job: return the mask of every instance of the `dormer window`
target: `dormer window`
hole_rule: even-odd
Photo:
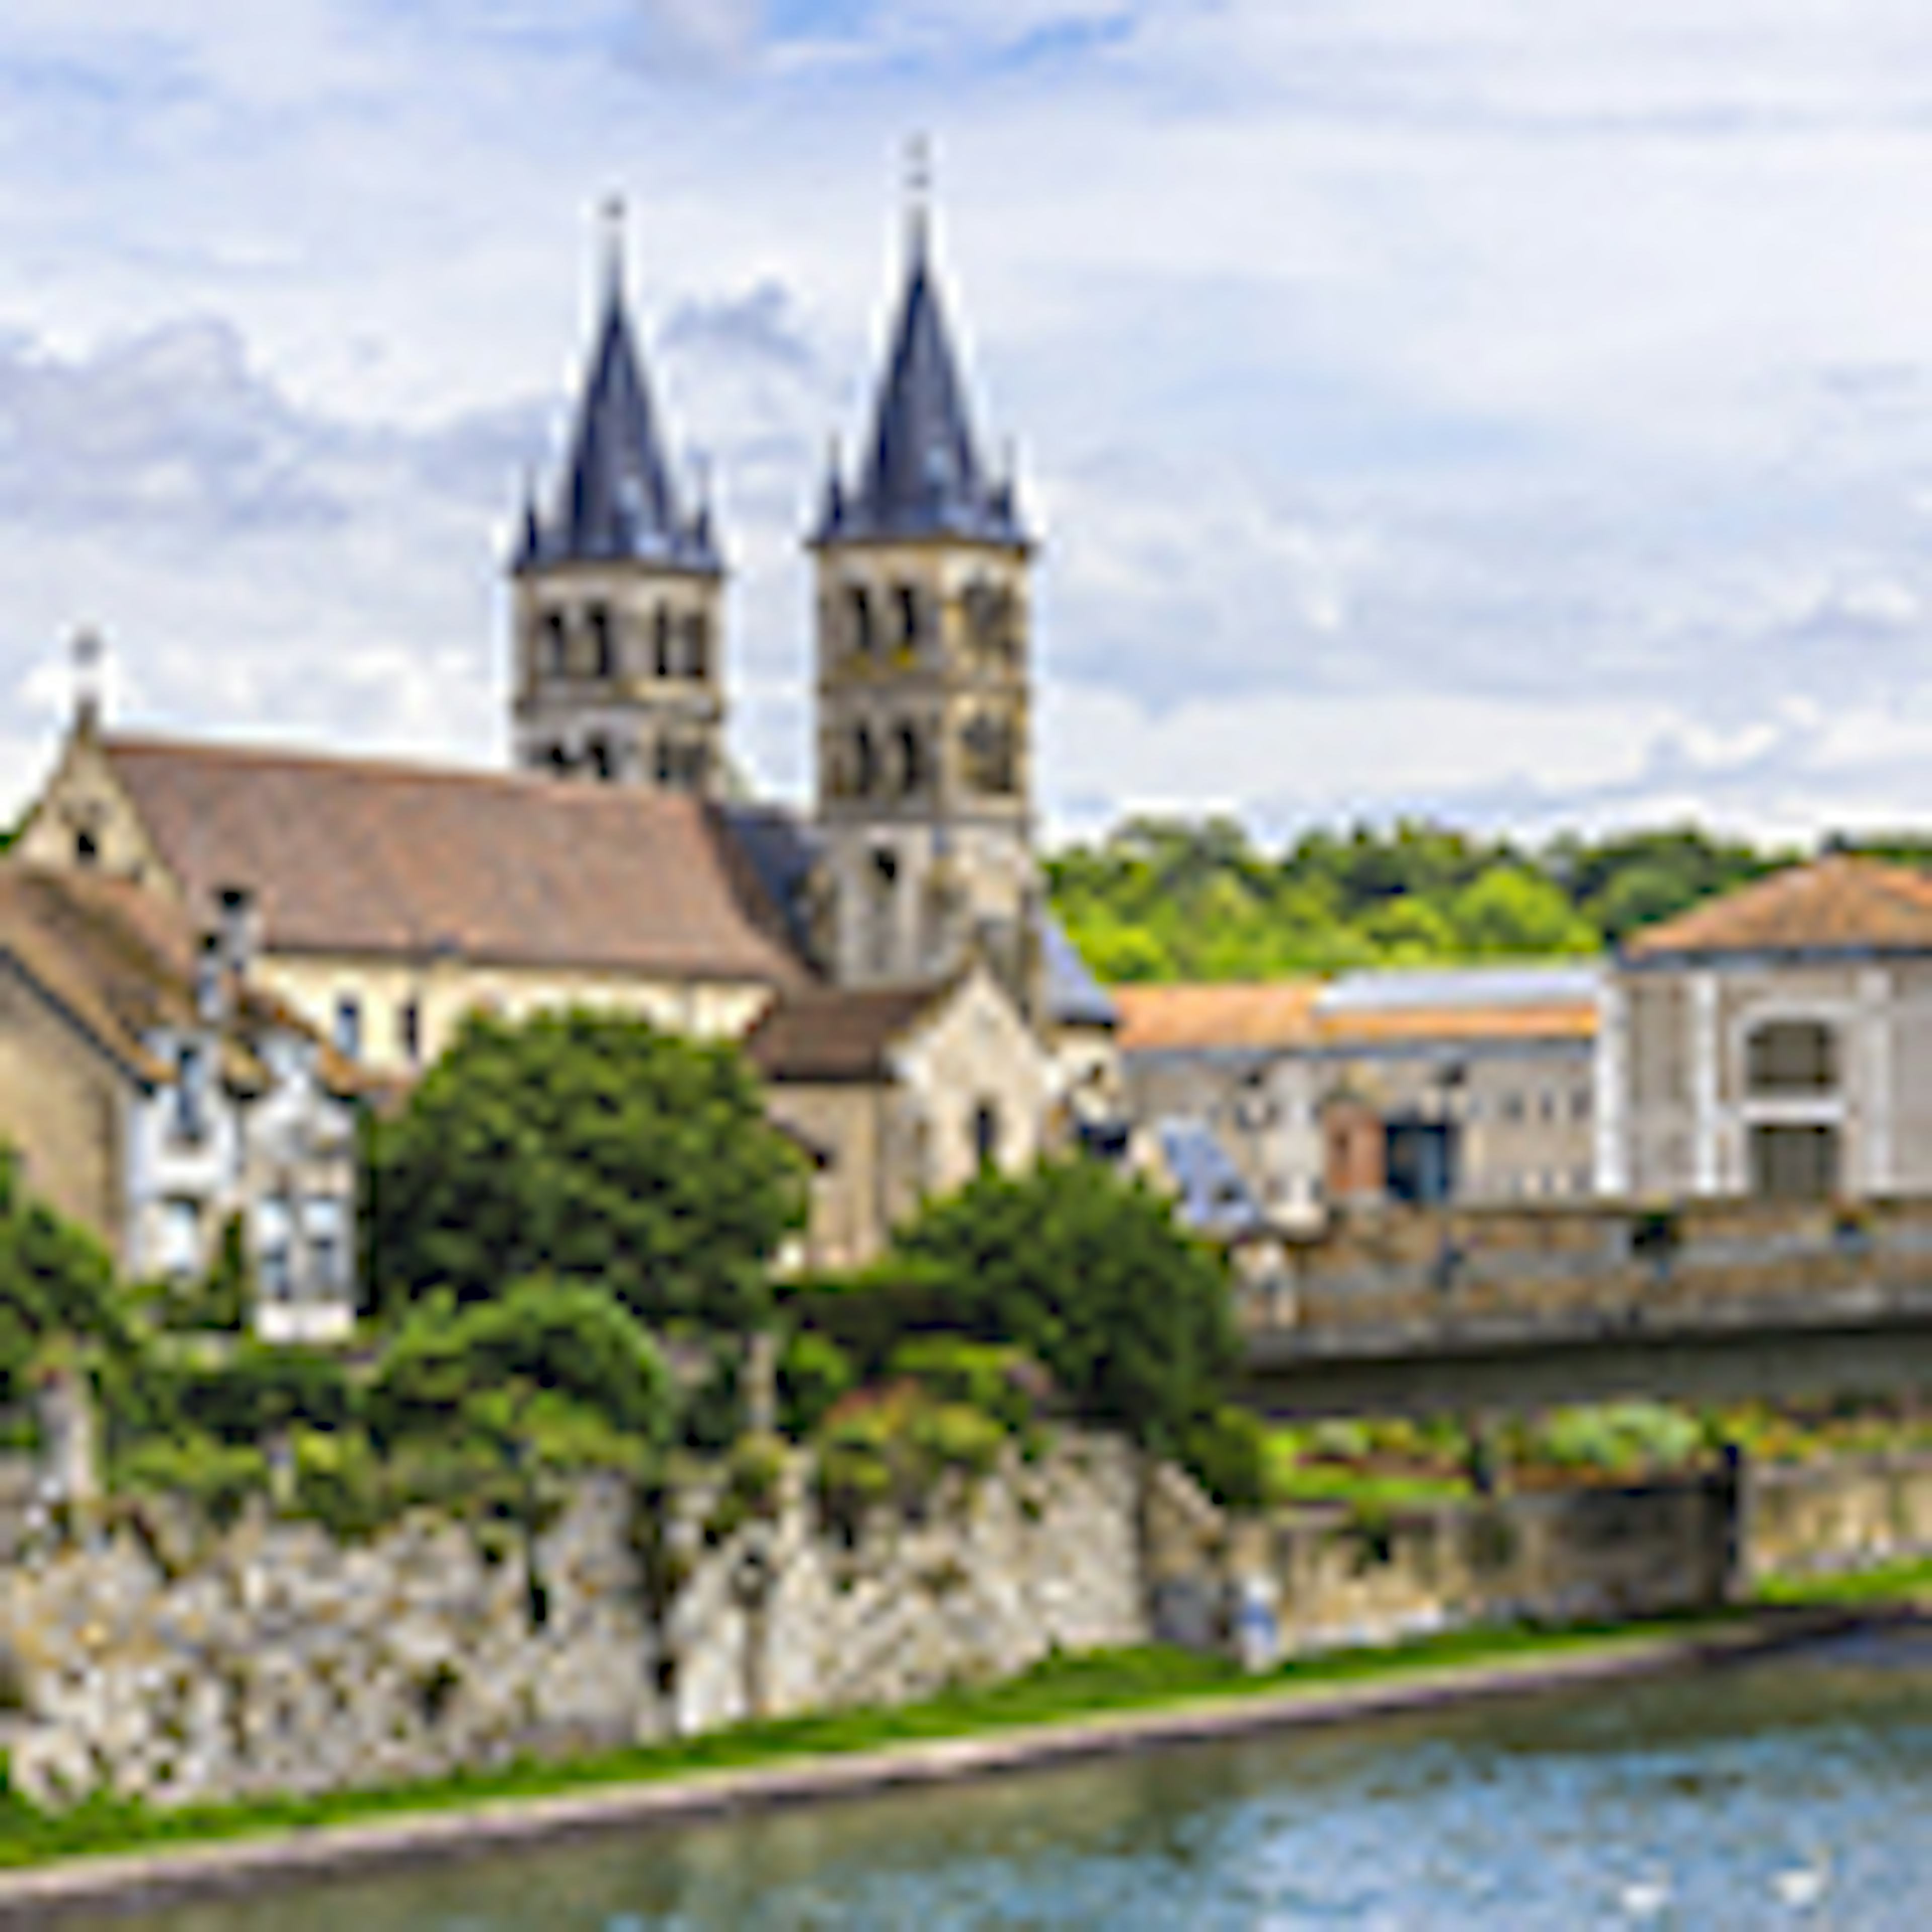
[[[197,1144],[205,1138],[207,1132],[209,1068],[208,1049],[202,1042],[182,1042],[176,1052],[173,1100],[175,1138],[184,1144]]]

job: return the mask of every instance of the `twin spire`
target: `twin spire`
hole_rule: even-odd
[[[989,478],[979,455],[965,392],[929,256],[930,160],[923,140],[914,142],[908,159],[907,272],[860,470],[848,491],[835,454],[812,542],[949,537],[1013,547],[1027,544],[1011,478]],[[706,504],[686,513],[674,482],[625,299],[622,202],[607,203],[605,288],[596,343],[576,417],[568,466],[549,514],[528,500],[514,568],[518,572],[562,562],[636,560],[712,576],[722,573]]]

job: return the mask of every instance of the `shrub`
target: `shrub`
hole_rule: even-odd
[[[184,1435],[172,1438],[155,1438],[139,1442],[119,1457],[116,1470],[116,1486],[136,1492],[178,1495],[190,1499],[218,1524],[232,1522],[251,1496],[266,1493],[269,1482],[266,1458],[255,1448],[224,1443],[205,1435]]]
[[[958,1333],[963,1325],[954,1271],[943,1262],[893,1253],[862,1269],[800,1276],[776,1287],[781,1309],[802,1329],[824,1336],[845,1354],[856,1381],[871,1381],[883,1375],[892,1354],[910,1336]]]
[[[1533,1438],[1544,1458],[1562,1467],[1593,1469],[1607,1474],[1637,1474],[1649,1469],[1678,1467],[1696,1457],[1703,1446],[1705,1431],[1696,1418],[1659,1404],[1634,1401],[1558,1411],[1546,1418]]]
[[[364,1406],[371,1436],[386,1450],[412,1438],[470,1433],[526,1447],[562,1425],[562,1402],[588,1412],[616,1434],[656,1448],[668,1440],[673,1405],[669,1378],[656,1348],[626,1309],[609,1294],[592,1287],[535,1280],[516,1284],[500,1300],[460,1308],[440,1297],[422,1306],[395,1336],[368,1389]]]
[[[815,1430],[832,1407],[853,1388],[856,1379],[850,1358],[838,1344],[826,1336],[806,1330],[791,1336],[780,1355],[777,1372],[777,1390],[780,1424],[785,1434],[800,1441]]]
[[[1180,1446],[1180,1460],[1210,1496],[1225,1508],[1247,1510],[1258,1509],[1268,1498],[1270,1432],[1259,1418],[1245,1410],[1224,1405],[1198,1420],[1184,1433]]]
[[[704,1370],[694,1384],[680,1392],[676,1435],[682,1446],[700,1454],[713,1455],[725,1453],[745,1431],[748,1418],[743,1377],[744,1342],[737,1336],[720,1336],[708,1345]]]
[[[966,1405],[994,1419],[1004,1430],[1018,1435],[1030,1427],[1045,1392],[1043,1372],[1022,1349],[935,1335],[903,1344],[891,1356],[890,1370],[893,1378],[914,1381],[940,1402]]]
[[[972,1340],[1015,1346],[1036,1358],[1079,1414],[1124,1431],[1162,1453],[1174,1454],[1196,1418],[1215,1407],[1236,1348],[1226,1266],[1216,1254],[1176,1226],[1170,1204],[1140,1181],[1124,1182],[1095,1162],[1077,1157],[1045,1162],[1018,1178],[986,1170],[956,1196],[928,1207],[899,1237],[898,1252],[944,1282],[951,1327]]]
[[[337,1431],[347,1426],[353,1402],[345,1366],[339,1356],[320,1350],[250,1342],[242,1344],[230,1360],[216,1367],[183,1371],[178,1378],[176,1399],[183,1418],[190,1426],[231,1444],[255,1444],[272,1433],[296,1426]]]

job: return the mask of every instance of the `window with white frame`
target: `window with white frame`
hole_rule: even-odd
[[[286,1201],[272,1196],[259,1202],[255,1213],[256,1276],[265,1300],[284,1302],[290,1298],[293,1288],[292,1220]]]
[[[302,1203],[301,1221],[310,1281],[318,1288],[334,1292],[344,1287],[347,1276],[344,1202],[334,1195],[310,1197]]]
[[[184,1281],[200,1274],[202,1268],[200,1204],[191,1198],[170,1198],[161,1202],[157,1222],[157,1249],[155,1262],[158,1272],[172,1281]]]

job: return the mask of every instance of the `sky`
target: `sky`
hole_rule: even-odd
[[[506,757],[504,559],[524,477],[553,483],[593,316],[599,203],[626,197],[631,279],[659,404],[686,475],[708,471],[732,574],[727,646],[734,758],[760,790],[808,796],[809,572],[800,547],[833,436],[862,436],[899,272],[905,142],[931,137],[938,256],[988,455],[1015,446],[1025,509],[1038,529],[1039,808],[1050,838],[1091,836],[1130,811],[1238,812],[1268,839],[1308,824],[1415,813],[1524,836],[1683,819],[1779,838],[1932,821],[1932,10],[1906,0],[8,0],[0,44],[0,813],[16,810],[44,778],[73,704],[67,640],[84,622],[106,634],[110,717],[122,727],[497,764]]]

